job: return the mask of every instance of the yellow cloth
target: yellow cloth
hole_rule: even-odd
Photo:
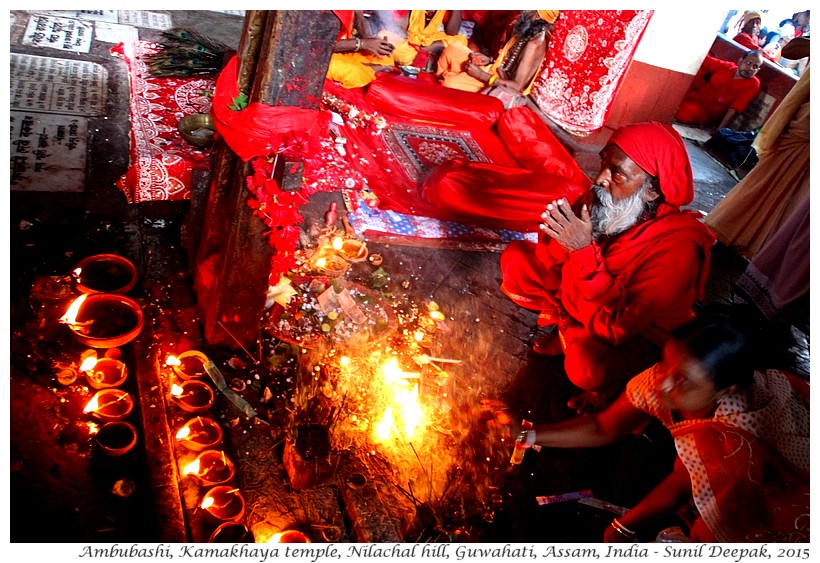
[[[554,23],[558,19],[560,12],[559,10],[537,10],[537,14],[538,14],[540,18],[548,23]]]
[[[758,19],[762,22],[762,16],[759,11],[749,10],[744,12],[741,27],[745,27],[748,22],[754,19]]]
[[[471,51],[466,45],[454,44],[446,47],[439,58],[437,75],[442,79],[442,84],[445,86],[466,91],[479,92],[488,85],[463,71],[463,66],[469,59]],[[487,65],[481,68],[492,75],[497,74],[497,69],[502,66],[509,51],[515,43],[515,37],[511,37],[500,50],[492,65]],[[522,92],[523,96],[529,94],[532,88],[538,73],[536,71]]]
[[[378,57],[370,53],[358,52],[351,52],[347,53],[332,53],[326,77],[339,83],[347,89],[362,87],[375,80],[376,74],[373,68],[368,64],[391,66],[395,64],[392,56]]]
[[[392,54],[396,65],[411,65],[419,51],[415,46],[428,46],[435,42],[440,41],[446,47],[454,43],[460,43],[467,46],[467,38],[459,34],[451,36],[441,29],[447,10],[437,10],[430,22],[425,25],[425,10],[412,10],[410,13],[406,39],[399,37],[387,30],[380,31],[378,36],[386,36],[394,44],[395,48]]]
[[[775,111],[766,121],[755,138],[752,145],[760,157],[770,149],[775,142],[798,112],[804,102],[809,100],[810,94],[809,78],[810,68],[807,68],[804,74],[792,88]]]

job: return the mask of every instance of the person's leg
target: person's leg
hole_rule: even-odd
[[[709,123],[709,116],[702,106],[695,102],[683,101],[680,105],[678,110],[675,116],[675,120],[681,123],[687,124],[702,125]]]
[[[613,401],[625,387],[628,380],[655,364],[660,358],[660,352],[658,348],[641,336],[636,336],[620,346],[613,346],[594,337],[580,338],[568,344],[565,349],[565,370],[572,383],[584,391],[569,401],[568,405],[582,413],[590,412],[601,409]]]

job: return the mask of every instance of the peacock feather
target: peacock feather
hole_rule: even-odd
[[[222,69],[226,52],[230,50],[227,46],[211,40],[192,30],[175,28],[163,32],[163,38],[159,42],[160,48],[157,53],[146,57],[150,73],[155,76],[188,76],[200,74],[216,74]]]

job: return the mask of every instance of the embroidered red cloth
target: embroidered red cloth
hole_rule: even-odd
[[[157,200],[178,200],[190,198],[190,184],[193,170],[198,167],[210,167],[210,154],[187,143],[178,132],[177,123],[183,116],[201,113],[209,113],[211,107],[210,98],[205,94],[213,91],[215,77],[155,77],[149,74],[145,56],[156,53],[160,47],[156,43],[144,41],[122,43],[111,49],[111,53],[123,58],[127,66],[130,91],[131,144],[129,153],[130,163],[127,172],[115,184],[123,191],[129,203]]]
[[[649,10],[562,10],[543,64],[531,93],[540,109],[555,122],[568,131],[582,135],[592,133],[603,127],[616,93],[653,11]]]

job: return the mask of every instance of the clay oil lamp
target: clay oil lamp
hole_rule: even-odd
[[[130,260],[115,254],[100,254],[88,257],[79,262],[72,274],[77,290],[83,293],[105,293],[124,294],[131,290],[137,282],[137,270],[135,266]]]
[[[332,244],[334,250],[347,261],[352,262],[360,262],[366,260],[368,255],[368,250],[366,245],[363,241],[353,238],[346,238],[338,236],[333,239]]]
[[[140,306],[130,298],[118,294],[100,293],[80,295],[71,305],[60,322],[68,325],[77,340],[84,344],[93,348],[110,348],[120,346],[133,340],[140,332],[144,324],[144,317]]]
[[[207,486],[221,485],[232,479],[235,473],[234,465],[224,452],[216,450],[207,450],[200,453],[195,460],[186,466],[183,470],[183,475],[191,475],[195,476],[202,486]]]
[[[310,257],[310,267],[313,273],[331,278],[338,278],[345,274],[349,267],[349,263],[340,256],[327,247],[321,247]]]
[[[84,409],[84,413],[89,413],[98,420],[105,421],[119,421],[124,419],[132,412],[134,405],[134,401],[128,393],[116,388],[100,389],[91,399]]]
[[[236,522],[241,519],[244,514],[245,508],[245,501],[238,488],[233,488],[226,485],[219,485],[208,491],[200,504],[200,508],[202,509],[213,519],[220,522]]]
[[[205,377],[207,373],[204,366],[210,361],[206,355],[196,350],[189,350],[180,354],[179,357],[169,356],[166,361],[166,364],[171,366],[175,373],[184,380],[195,379],[199,379]]]
[[[179,443],[187,449],[191,451],[201,451],[212,448],[221,443],[223,435],[221,428],[216,422],[208,418],[198,416],[191,419],[184,424],[176,434],[176,438]]]
[[[178,385],[173,383],[170,394],[173,400],[184,411],[195,414],[207,411],[214,404],[214,392],[208,384],[200,380],[192,379],[183,381]]]
[[[137,440],[137,434],[135,429],[130,423],[122,421],[108,422],[101,427],[95,438],[97,445],[102,453],[109,456],[121,456],[131,451],[136,444]]]
[[[126,366],[122,361],[112,358],[103,358],[92,362],[88,359],[81,364],[80,370],[84,372],[89,385],[95,389],[105,389],[118,387],[124,383],[127,377],[127,370]]]
[[[244,524],[233,522],[224,522],[217,527],[211,535],[208,541],[210,543],[255,543],[255,539],[253,534]]]

